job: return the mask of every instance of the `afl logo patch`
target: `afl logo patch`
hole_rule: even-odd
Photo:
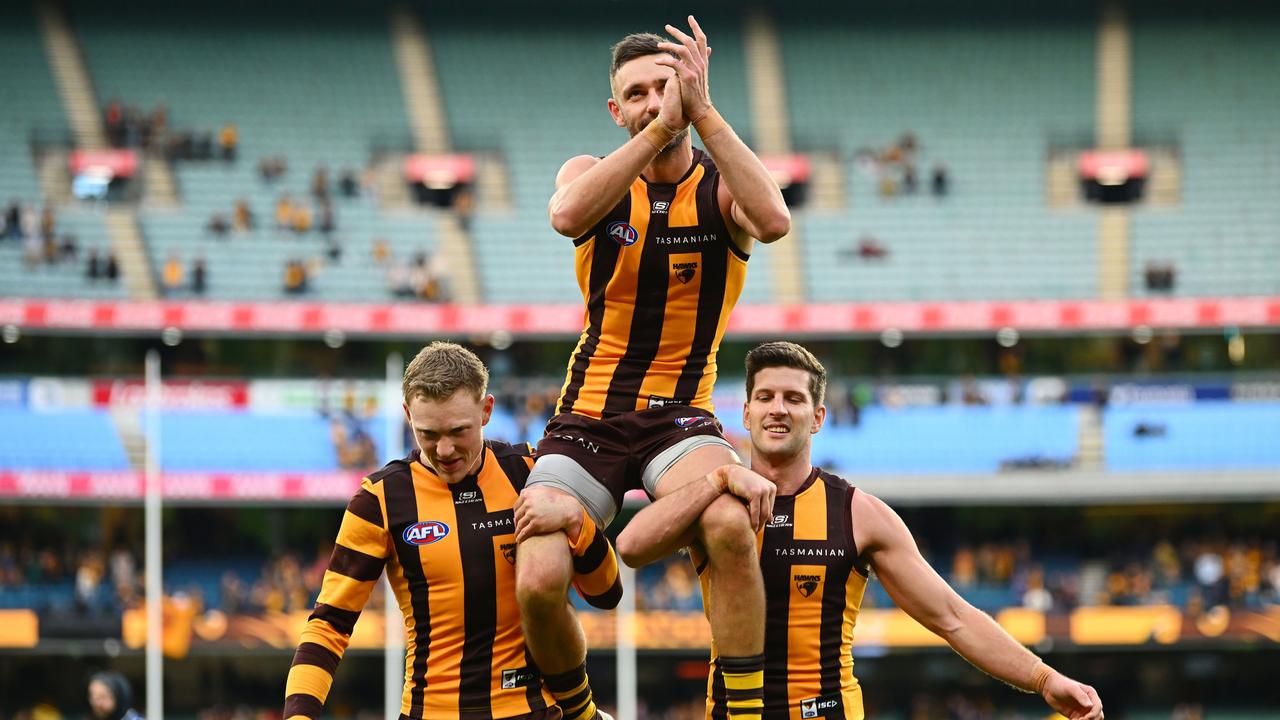
[[[617,221],[607,226],[606,231],[607,235],[620,245],[625,247],[635,244],[639,239],[639,235],[635,228],[625,222]]]
[[[438,521],[422,521],[406,527],[403,533],[403,538],[406,543],[417,546],[432,544],[445,538],[450,532],[448,525]]]
[[[714,422],[712,418],[701,416],[688,416],[676,418],[674,421],[677,426],[684,429],[688,429],[698,427],[709,425]]]

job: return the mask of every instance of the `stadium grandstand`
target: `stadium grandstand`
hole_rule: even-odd
[[[571,242],[550,228],[546,208],[560,164],[576,154],[607,155],[626,138],[607,114],[609,46],[630,31],[655,31],[694,12],[712,40],[712,95],[719,110],[768,167],[792,209],[791,234],[755,251],[720,353],[715,403],[730,440],[744,449],[742,357],[760,340],[798,339],[831,370],[827,427],[814,439],[814,461],[889,502],[907,520],[928,560],[961,594],[1056,667],[1098,688],[1110,717],[1164,720],[1276,718],[1280,693],[1270,675],[1280,663],[1280,75],[1280,11],[1270,3],[1125,0],[1025,4],[1014,0],[760,3],[457,3],[40,0],[0,4],[0,720],[85,716],[88,677],[101,668],[124,672],[147,716],[231,720],[278,716],[292,651],[317,595],[345,503],[365,475],[412,446],[398,400],[403,362],[433,338],[463,341],[487,362],[497,403],[487,437],[536,443],[553,411],[583,320]],[[703,719],[710,633],[689,559],[678,555],[627,576],[635,610],[600,612],[579,601],[596,698],[620,720]],[[873,580],[856,629],[853,656],[871,720],[1045,718],[1046,707],[975,671],[899,609]],[[380,582],[336,676],[326,713],[348,718],[399,717],[398,623]],[[162,632],[148,634],[148,577],[162,611]],[[647,500],[634,492],[609,532],[614,536]]]

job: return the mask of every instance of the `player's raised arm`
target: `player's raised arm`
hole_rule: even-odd
[[[575,239],[585,233],[622,199],[633,182],[654,159],[686,130],[689,124],[683,115],[678,85],[668,73],[656,78],[640,77],[615,90],[616,97],[609,100],[611,114],[619,126],[626,126],[622,105],[632,105],[633,114],[642,113],[652,118],[622,146],[601,160],[586,154],[572,158],[561,167],[556,179],[556,190],[549,203],[548,212],[552,227],[561,235]]]
[[[283,716],[286,720],[297,717],[316,718],[320,716],[338,665],[348,646],[354,626],[384,568],[390,549],[381,503],[371,482],[367,478],[348,504],[315,608],[304,629],[287,677]]]
[[[874,571],[898,607],[927,628],[947,641],[952,648],[976,667],[1016,688],[1041,695],[1052,708],[1072,720],[1096,720],[1103,717],[1101,702],[1093,688],[1073,680],[1053,670],[1009,635],[988,615],[969,604],[946,583],[922,557],[907,527],[894,511],[874,496],[858,491],[851,502],[855,540],[861,556]]]
[[[706,149],[722,174],[721,205],[726,217],[747,235],[766,243],[780,239],[790,231],[791,216],[778,186],[757,156],[748,148],[716,110],[709,95],[708,68],[711,51],[706,36],[693,16],[688,16],[692,37],[670,24],[665,29],[677,42],[661,43],[660,48],[673,54],[672,58],[661,58],[657,61],[674,69],[679,80],[685,117],[690,118]]]

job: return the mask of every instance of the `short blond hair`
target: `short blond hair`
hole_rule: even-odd
[[[402,389],[405,403],[410,403],[417,398],[435,401],[447,400],[461,389],[466,389],[479,401],[487,391],[488,372],[482,361],[471,351],[455,343],[436,341],[423,348],[408,365],[404,374]]]

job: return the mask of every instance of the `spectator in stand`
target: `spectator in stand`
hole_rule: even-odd
[[[132,708],[132,690],[126,678],[118,672],[107,672],[95,673],[89,682],[88,697],[92,717],[96,720],[142,720],[142,715]]]
[[[56,265],[59,259],[59,251],[56,236],[51,233],[47,234],[42,233],[40,241],[42,259],[45,264],[50,265]]]
[[[23,254],[25,262],[28,268],[35,268],[43,261],[43,246],[39,238],[34,234],[28,234],[23,236]]]
[[[320,223],[319,228],[322,233],[326,235],[330,234],[336,229],[336,220],[333,208],[332,202],[326,199],[321,202]]]
[[[304,234],[311,229],[313,220],[311,208],[302,203],[297,203],[292,206],[291,225],[291,229],[298,234]]]
[[[15,200],[8,207],[5,212],[3,220],[3,238],[22,239],[21,212],[19,202]]]
[[[437,299],[438,285],[432,273],[426,253],[419,252],[416,256],[410,271],[410,282],[415,296],[420,299],[430,301]]]
[[[73,261],[79,258],[79,248],[77,240],[74,235],[68,233],[63,235],[58,249],[59,259],[62,261]]]
[[[256,223],[254,215],[248,203],[243,197],[236,201],[233,216],[233,224],[236,231],[244,233],[253,231]]]
[[[123,109],[118,99],[113,98],[108,103],[104,112],[104,122],[109,144],[115,147],[119,147],[123,144],[124,136],[124,122]]]
[[[205,260],[202,258],[196,258],[193,262],[191,268],[191,289],[192,293],[198,296],[203,296],[207,288],[207,269]]]
[[[99,591],[105,570],[101,555],[95,549],[82,552],[75,575],[74,589],[76,606],[82,611],[95,612],[100,609]]]
[[[93,248],[89,251],[86,269],[86,277],[91,281],[95,281],[103,277],[105,273],[103,263],[99,256],[99,252],[97,248]]]
[[[284,291],[288,294],[300,294],[306,291],[307,287],[307,272],[305,267],[302,262],[296,259],[290,259],[286,264],[284,271]]]
[[[40,217],[34,205],[30,203],[25,203],[22,208],[19,221],[21,226],[22,237],[27,238],[40,238]]]
[[[103,277],[109,281],[114,282],[119,280],[120,272],[118,261],[114,253],[108,252],[106,256],[105,265],[103,269]]]
[[[898,193],[897,183],[889,172],[883,172],[879,181],[879,192],[882,198],[888,199],[893,197]]]
[[[275,208],[275,217],[277,229],[284,230],[292,228],[293,224],[294,206],[291,197],[287,194],[283,194],[278,198]]]
[[[372,245],[371,257],[375,265],[381,266],[386,264],[390,257],[390,245],[388,240],[384,237],[374,238]]]
[[[283,175],[287,169],[287,164],[283,157],[277,156],[269,156],[261,159],[258,166],[258,170],[262,179],[267,182],[273,182]]]
[[[328,200],[329,196],[329,180],[327,168],[321,164],[314,171],[311,183],[311,193],[316,200],[322,202]]]
[[[168,135],[168,117],[167,106],[163,103],[158,103],[154,108],[148,119],[146,145],[150,147],[163,147]]]
[[[1145,266],[1144,277],[1146,286],[1149,291],[1155,291],[1170,292],[1174,289],[1176,277],[1176,266],[1171,262],[1163,262],[1149,261]]]
[[[944,165],[939,164],[934,167],[932,178],[932,191],[934,196],[940,198],[946,196],[949,190],[949,184],[948,171]]]
[[[339,182],[341,194],[347,198],[353,198],[358,196],[359,192],[359,181],[354,171],[350,168],[343,168]]]
[[[917,192],[918,182],[916,170],[913,164],[909,163],[905,165],[903,173],[903,193],[909,195],[913,195]]]
[[[226,122],[219,132],[219,139],[220,155],[223,160],[229,162],[235,160],[238,148],[238,129],[235,123],[231,122]]]
[[[210,233],[219,238],[225,238],[231,228],[225,216],[220,212],[216,212],[211,216],[206,228]]]
[[[42,238],[47,241],[53,238],[56,233],[56,218],[52,207],[46,205],[41,214],[40,221],[40,234]]]
[[[864,260],[882,260],[886,258],[889,251],[875,236],[865,235],[859,240],[857,252],[860,258]]]
[[[394,297],[406,299],[416,297],[412,284],[411,269],[398,263],[392,263],[387,271],[387,285],[388,289]]]
[[[340,263],[343,250],[341,243],[337,237],[331,234],[327,234],[325,240],[325,253],[330,263],[335,264]]]
[[[183,284],[184,278],[184,267],[176,254],[169,254],[162,269],[162,277],[163,291],[166,296],[171,296],[177,294]]]

